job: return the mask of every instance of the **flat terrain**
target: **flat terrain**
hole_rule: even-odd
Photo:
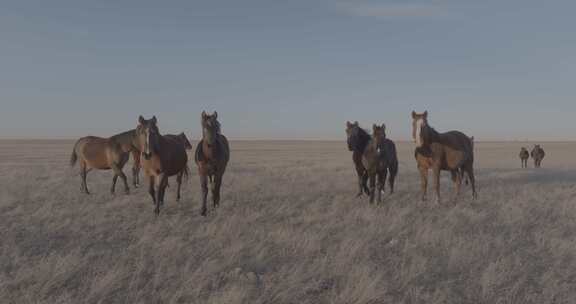
[[[356,198],[356,179],[350,155],[344,142],[231,142],[232,159],[224,181],[221,207],[204,218],[200,216],[200,187],[194,164],[190,164],[193,173],[183,189],[183,202],[175,202],[175,179],[171,181],[160,217],[154,217],[151,200],[144,188],[134,189],[130,195],[108,193],[112,176],[110,171],[90,172],[88,178],[89,196],[81,194],[78,168],[71,169],[68,164],[73,141],[11,141],[0,141],[0,303],[496,303],[575,303],[576,292],[576,143],[542,143],[547,153],[542,169],[519,169],[518,149],[527,143],[476,143],[476,164],[479,198],[473,202],[468,186],[457,204],[436,206],[419,201],[419,181],[413,156],[413,143],[399,143],[400,172],[397,182],[397,191],[378,206],[369,205],[366,197]],[[443,173],[443,190],[445,200],[451,189],[448,173]]]

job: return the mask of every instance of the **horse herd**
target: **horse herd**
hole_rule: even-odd
[[[140,116],[136,128],[107,138],[91,136],[80,138],[75,144],[70,161],[72,167],[79,161],[83,192],[89,194],[86,180],[88,172],[92,169],[108,170],[112,169],[114,173],[111,190],[113,194],[118,177],[122,179],[126,193],[130,193],[127,178],[122,169],[132,153],[133,159],[133,183],[136,188],[139,184],[139,172],[141,167],[149,183],[148,190],[155,206],[155,214],[159,214],[164,201],[164,197],[170,176],[177,176],[177,201],[181,197],[180,193],[183,176],[188,176],[188,159],[186,150],[191,150],[192,146],[184,134],[174,135],[161,135],[155,116],[148,120]],[[229,145],[225,136],[221,134],[220,124],[217,119],[217,111],[210,115],[203,111],[201,122],[203,137],[196,147],[195,159],[200,177],[203,199],[201,214],[206,217],[207,211],[207,203],[208,187],[210,183],[214,208],[218,207],[220,199],[220,189],[224,173],[230,157]]]
[[[117,180],[119,176],[123,181],[125,192],[130,193],[127,178],[122,169],[132,154],[133,166],[132,171],[134,188],[139,186],[139,172],[142,167],[149,184],[148,189],[155,207],[154,212],[159,215],[170,176],[177,176],[177,201],[181,198],[180,192],[183,176],[189,176],[187,150],[191,150],[192,146],[183,132],[177,135],[161,135],[157,125],[157,118],[145,119],[140,115],[136,128],[107,138],[89,136],[81,138],[75,143],[70,162],[71,167],[80,162],[81,187],[84,193],[89,194],[86,179],[90,169],[113,170],[114,175],[110,192],[114,193]],[[450,171],[454,188],[452,200],[456,201],[460,193],[462,182],[470,183],[473,199],[477,197],[474,172],[474,139],[459,131],[440,133],[428,124],[428,112],[418,113],[412,111],[412,136],[416,144],[414,155],[421,178],[421,200],[427,200],[428,176],[429,169],[433,171],[433,186],[436,203],[440,203],[440,171]],[[386,178],[388,180],[390,193],[394,193],[394,184],[398,171],[398,160],[395,143],[386,137],[386,125],[373,124],[372,135],[360,127],[357,121],[346,123],[347,144],[352,156],[357,174],[359,191],[357,196],[368,195],[370,203],[374,203],[377,197],[379,204],[385,191]],[[208,189],[210,186],[214,208],[218,207],[223,176],[230,157],[230,150],[227,138],[221,134],[217,111],[210,115],[202,111],[201,121],[202,137],[195,150],[195,160],[200,178],[202,193],[202,204],[201,215],[206,217]],[[536,168],[540,167],[545,154],[540,145],[536,145],[530,154],[523,146],[520,153],[523,168],[527,166],[527,159],[532,156]]]

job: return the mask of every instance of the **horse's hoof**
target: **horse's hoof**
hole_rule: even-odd
[[[201,216],[206,217],[207,215],[207,211],[206,210],[202,210],[201,212]]]

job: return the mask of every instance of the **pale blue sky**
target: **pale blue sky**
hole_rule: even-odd
[[[576,140],[572,116],[576,113],[576,1],[492,0],[473,1],[443,0],[398,1],[328,0],[259,1],[247,0],[172,1],[0,1],[0,137],[76,137],[88,134],[106,136],[135,127],[138,115],[157,115],[161,130],[168,134],[184,130],[195,139],[200,133],[200,114],[202,110],[218,110],[225,134],[234,139],[266,138],[293,139],[343,139],[345,120],[357,120],[367,128],[374,122],[386,122],[392,139],[408,139],[410,135],[410,110],[430,110],[430,123],[440,131],[459,129],[481,140],[533,139],[538,140]]]

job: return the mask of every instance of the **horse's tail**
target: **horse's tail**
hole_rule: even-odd
[[[79,141],[77,141],[74,146],[70,159],[70,166],[73,168],[76,163],[78,159],[77,153],[76,151]]]

